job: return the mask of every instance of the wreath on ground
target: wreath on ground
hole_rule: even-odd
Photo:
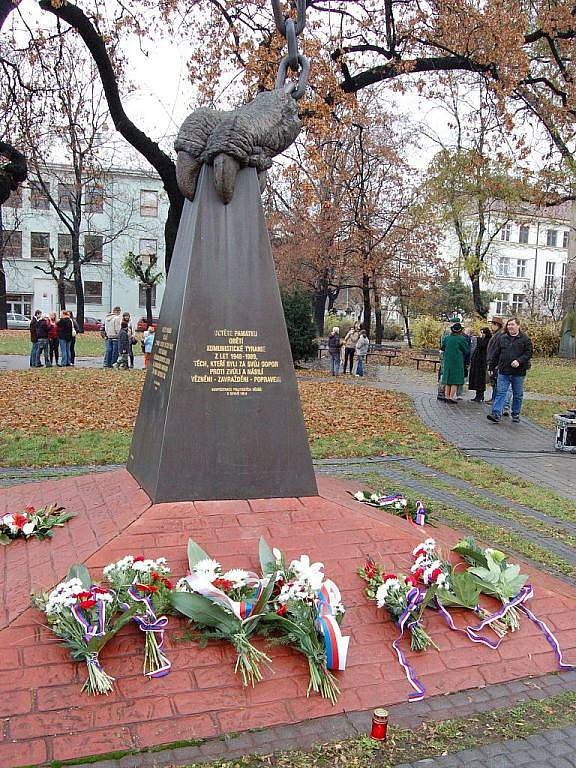
[[[54,528],[61,527],[76,514],[72,512],[66,512],[62,506],[55,503],[37,509],[30,505],[26,506],[22,512],[9,513],[0,518],[0,545],[6,545],[19,538],[27,539],[36,538],[41,540],[52,537]]]

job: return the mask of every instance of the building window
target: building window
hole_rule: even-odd
[[[515,314],[521,313],[522,311],[525,299],[525,294],[513,294],[512,296],[511,311]]]
[[[57,258],[60,260],[65,260],[67,256],[69,260],[71,259],[72,249],[72,235],[67,233],[58,233],[58,253]]]
[[[31,182],[30,185],[31,194],[30,199],[30,204],[32,209],[41,210],[48,210],[50,206],[50,201],[48,196],[50,189],[50,185],[48,181],[43,186],[38,182]]]
[[[31,240],[30,241],[31,246],[30,253],[32,259],[39,259],[43,260],[47,258],[49,254],[50,242],[50,233],[44,233],[32,232],[30,236]]]
[[[558,231],[555,229],[547,229],[547,247],[557,247],[557,237]]]
[[[146,287],[140,283],[139,288],[139,307],[146,307]],[[153,286],[151,290],[151,303],[152,307],[156,307],[156,286]]]
[[[7,312],[22,314],[28,317],[31,317],[32,298],[32,294],[6,294],[7,306]]]
[[[60,209],[66,211],[71,211],[75,206],[76,202],[75,185],[70,183],[58,183],[58,204]]]
[[[70,280],[65,280],[65,298],[66,304],[75,304],[77,299],[76,294],[75,286],[74,282]]]
[[[500,239],[503,241],[510,241],[511,233],[511,224],[509,223],[505,223],[507,224],[504,224],[500,232]]]
[[[555,262],[550,262],[546,262],[545,268],[544,289],[544,299],[547,303],[554,299],[555,292]]]
[[[22,208],[22,187],[18,186],[17,190],[11,192],[8,199],[3,205],[13,208]]]
[[[89,304],[102,304],[102,282],[94,281],[85,281],[84,284],[85,301]]]
[[[84,240],[84,257],[87,262],[102,262],[103,258],[103,237],[99,235],[85,235]]]
[[[496,315],[502,315],[508,313],[509,301],[509,295],[505,293],[500,293],[496,295]]]
[[[498,270],[497,275],[503,277],[508,277],[510,274],[510,259],[506,257],[500,257],[498,261]]]
[[[102,187],[97,185],[86,187],[84,195],[86,212],[91,213],[99,213],[103,212],[103,206],[104,192]]]
[[[563,245],[562,247],[567,250],[569,246],[570,232],[566,229],[563,233]]]
[[[21,231],[13,230],[2,230],[1,232],[2,254],[4,258],[11,259],[22,258],[22,235]]]
[[[527,259],[518,259],[516,262],[516,278],[526,278],[526,271]]]
[[[524,244],[528,244],[529,240],[529,235],[530,227],[526,224],[521,224],[519,230],[519,243]]]
[[[151,264],[155,264],[157,260],[157,239],[139,239],[139,255],[143,264],[147,266]]]
[[[140,190],[140,215],[143,217],[157,217],[158,213],[158,192],[153,190]]]

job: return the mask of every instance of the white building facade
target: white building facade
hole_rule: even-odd
[[[164,223],[167,216],[168,202],[160,179],[152,173],[123,169],[112,169],[102,176],[97,185],[87,183],[83,190],[81,249],[90,254],[89,261],[82,265],[85,300],[85,316],[101,320],[116,304],[137,319],[145,315],[145,293],[143,287],[123,273],[122,263],[129,252],[156,258],[159,269],[164,270]],[[37,268],[47,269],[46,256],[51,248],[58,260],[71,246],[71,234],[37,182],[29,181],[2,206],[2,231],[4,266],[6,272],[8,311],[22,313],[28,316],[37,308],[46,312],[59,311],[57,281]],[[42,175],[50,186],[50,194],[65,207],[67,167],[53,165]],[[164,288],[164,280],[153,291],[153,315],[158,316]],[[66,289],[66,307],[74,311],[76,307],[76,296],[72,282]]]
[[[517,213],[509,214],[505,223],[492,224],[491,232],[496,234],[490,245],[486,260],[486,270],[481,279],[481,289],[494,295],[490,305],[490,315],[501,315],[516,314],[531,317],[558,319],[562,313],[562,297],[566,281],[570,236],[570,202],[555,207],[538,209],[531,206],[521,207]],[[442,248],[442,255],[446,262],[460,274],[464,283],[470,284],[464,268],[461,250],[457,235],[453,230],[447,233]],[[472,216],[469,226],[474,227],[474,220]]]

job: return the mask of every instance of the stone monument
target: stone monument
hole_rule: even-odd
[[[291,87],[260,93],[253,101],[230,113],[199,109],[185,119],[176,141],[178,184],[186,197],[158,323],[150,367],[147,373],[127,468],[155,503],[175,501],[285,497],[318,495],[260,195],[272,157],[291,144],[301,128]]]

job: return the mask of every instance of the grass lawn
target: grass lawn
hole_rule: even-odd
[[[544,427],[555,431],[557,425],[553,415],[563,413],[570,408],[576,408],[576,393],[573,398],[564,400],[560,402],[555,402],[539,401],[524,399],[522,407],[523,415]]]
[[[31,344],[29,332],[24,330],[2,330],[0,333],[0,355],[10,354],[11,355],[30,355]],[[98,332],[87,332],[77,336],[75,349],[78,357],[104,356],[104,341]]]

